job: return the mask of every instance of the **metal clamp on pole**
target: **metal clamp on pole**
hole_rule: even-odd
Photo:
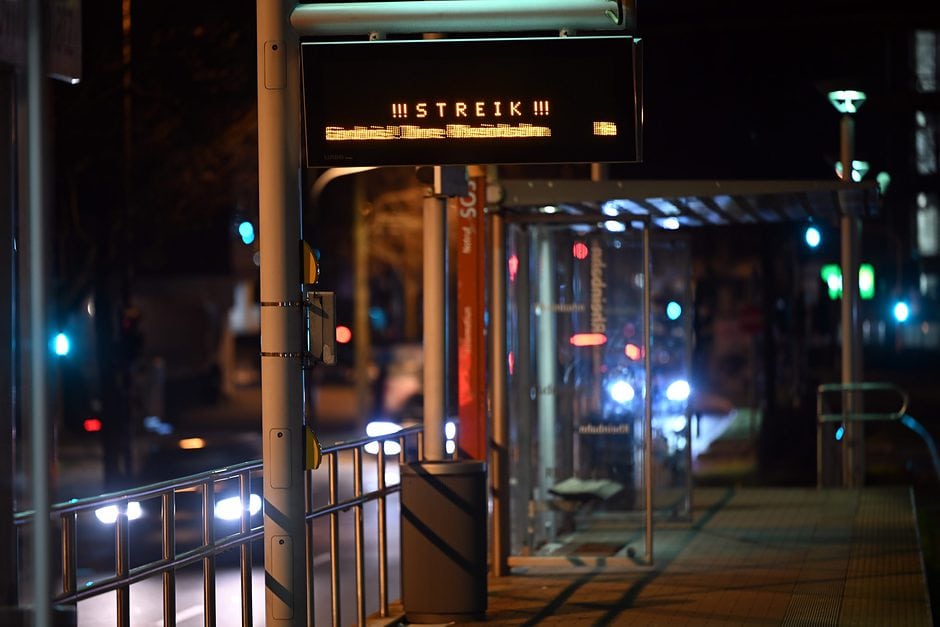
[[[290,17],[291,24],[300,36],[345,36],[366,35],[371,32],[392,33],[454,32],[502,32],[580,30],[623,30],[633,27],[635,12],[634,0],[613,1],[609,0],[432,0],[409,1],[307,4],[297,5]]]

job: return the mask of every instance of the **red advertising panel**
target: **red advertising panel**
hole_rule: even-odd
[[[456,199],[457,211],[456,263],[457,269],[456,319],[457,325],[458,413],[459,420],[457,444],[462,456],[485,461],[487,448],[486,427],[486,410],[484,326],[484,257],[485,235],[484,211],[485,203],[485,177],[473,177],[468,182],[468,196]]]

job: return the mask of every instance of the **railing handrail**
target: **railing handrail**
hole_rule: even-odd
[[[258,459],[171,479],[94,496],[60,502],[51,506],[50,514],[57,515],[136,498],[150,498],[169,490],[180,490],[199,486],[210,480],[214,482],[231,479],[243,472],[262,470],[262,460]],[[392,441],[422,432],[422,426],[410,426],[391,434],[379,436],[367,436],[354,440],[337,442],[321,450],[323,455],[357,448],[373,442]],[[23,510],[14,514],[15,524],[25,524],[34,514],[34,510]]]
[[[86,510],[92,507],[99,506],[136,498],[150,498],[172,489],[176,491],[198,486],[209,481],[215,482],[230,479],[243,472],[262,470],[262,461],[259,459],[223,467],[181,477],[127,489],[79,499],[72,499],[52,505],[50,510],[51,514],[62,514],[74,511]],[[17,524],[21,524],[34,516],[34,510],[25,510],[14,514],[14,519]]]
[[[899,420],[906,415],[909,402],[909,396],[907,392],[895,384],[886,382],[854,382],[850,383],[832,383],[822,384],[817,387],[817,422],[867,421],[888,421]],[[877,392],[879,391],[888,391],[897,393],[901,401],[901,407],[895,412],[861,412],[855,411],[823,412],[824,395],[834,393],[848,394],[866,392]]]

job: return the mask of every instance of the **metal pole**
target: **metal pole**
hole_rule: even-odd
[[[300,35],[363,35],[371,32],[390,33],[469,32],[589,30],[618,30],[633,22],[633,0],[625,0],[621,3],[609,0],[423,0],[414,1],[305,4],[298,5],[291,15],[291,23]]]
[[[47,627],[51,621],[51,541],[48,453],[48,418],[46,368],[46,314],[45,245],[44,144],[43,121],[45,106],[43,53],[42,2],[27,2],[27,62],[26,66],[27,106],[27,159],[29,222],[28,226],[30,338],[29,358],[30,364],[30,418],[32,497],[34,513],[32,564],[33,574],[34,626]]]
[[[509,533],[510,529],[509,444],[507,369],[506,278],[505,274],[506,250],[504,218],[499,212],[489,213],[490,231],[490,313],[489,346],[493,436],[492,465],[493,508],[492,515],[492,563],[494,576],[509,575],[508,560],[510,549]]]
[[[842,290],[841,313],[842,346],[841,355],[842,384],[850,384],[858,382],[861,376],[859,339],[857,329],[858,323],[859,293],[858,289],[860,221],[848,201],[848,190],[839,191],[840,210]],[[864,424],[847,419],[844,424],[845,430],[842,462],[844,487],[858,487],[864,483]],[[848,114],[843,114],[840,124],[840,157],[843,181],[850,184],[852,180],[852,162],[854,158],[854,119]],[[850,415],[858,410],[859,397],[858,393],[848,393],[846,397],[845,414]]]
[[[16,185],[16,145],[14,139],[17,135],[16,98],[16,75],[12,70],[0,73],[0,133],[0,219],[0,249],[3,256],[0,262],[0,297],[3,303],[0,311],[0,389],[13,390],[16,381],[17,344],[14,340],[14,321],[18,298],[15,278],[14,217],[18,209],[14,201]],[[22,402],[7,393],[0,408],[0,459],[3,465],[0,469],[0,554],[15,555],[17,541],[13,516],[15,509],[16,450],[14,425],[15,403]],[[13,558],[0,565],[0,607],[15,607],[18,603],[18,565]]]
[[[644,225],[643,234],[643,315],[644,319],[643,330],[645,383],[644,406],[644,481],[645,503],[645,559],[647,564],[653,565],[653,487],[652,476],[653,471],[652,418],[652,396],[651,349],[651,285],[652,275],[650,241],[651,229],[651,221],[647,220]]]
[[[446,408],[445,388],[446,356],[446,331],[445,327],[446,297],[446,200],[429,194],[424,200],[423,209],[424,227],[423,231],[424,337],[423,345],[424,361],[424,409],[425,459],[436,461],[444,459],[444,424]]]
[[[263,467],[264,489],[264,546],[266,590],[266,626],[306,625],[304,544],[305,540],[305,474],[303,466],[302,381],[302,306],[300,288],[300,138],[299,41],[288,22],[293,3],[286,0],[257,0],[257,37],[260,251]]]
[[[526,226],[513,229],[516,274],[514,280],[510,277],[509,287],[512,291],[512,304],[515,309],[515,316],[512,341],[515,349],[514,360],[514,371],[510,382],[512,389],[510,396],[512,400],[511,413],[515,438],[511,445],[516,450],[529,452],[533,450],[533,435],[535,403],[530,394],[534,383],[532,368],[533,353],[531,344],[532,302],[530,275],[530,251],[534,248],[532,232],[536,229]],[[507,496],[507,502],[512,505],[510,519],[520,521],[516,528],[521,530],[515,538],[518,547],[534,548],[533,533],[535,512],[529,510],[534,484],[533,476],[534,468],[528,453],[526,457],[512,468],[516,486]]]
[[[555,301],[555,257],[548,227],[542,226],[537,229],[538,253],[537,346],[536,350],[538,438],[538,475],[536,481],[536,499],[543,508],[540,518],[542,523],[536,532],[538,537],[543,533],[547,534],[547,541],[555,540],[555,515],[547,505],[550,498],[549,490],[556,480],[556,431],[557,410],[555,393],[557,381],[557,347],[558,341],[555,316],[552,305]]]
[[[361,429],[367,423],[374,404],[374,399],[369,378],[370,364],[372,360],[371,349],[371,332],[369,316],[370,301],[369,280],[369,264],[368,209],[365,196],[365,182],[361,176],[357,176],[354,181],[353,206],[354,217],[353,222],[354,318],[353,339],[355,374],[355,390],[357,402],[356,414],[357,424]]]

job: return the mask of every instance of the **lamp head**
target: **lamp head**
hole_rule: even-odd
[[[856,113],[868,97],[864,92],[856,90],[836,90],[828,92],[828,97],[833,106],[841,113]]]
[[[861,160],[852,160],[852,171],[851,178],[852,182],[860,182],[868,172],[870,170],[870,166],[869,162]],[[835,171],[838,178],[843,180],[843,168],[841,162],[835,162]]]

